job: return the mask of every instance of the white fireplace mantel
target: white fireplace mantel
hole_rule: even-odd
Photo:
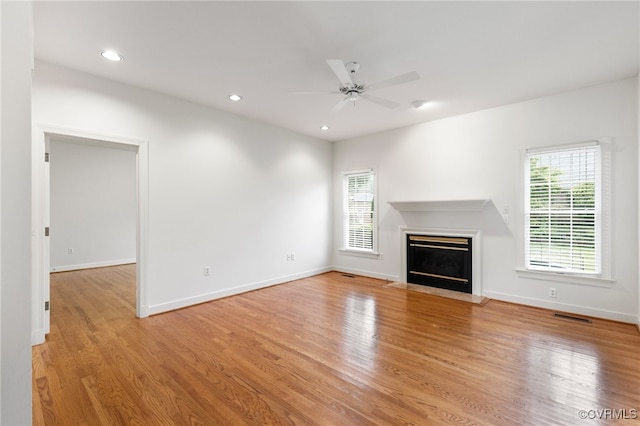
[[[487,199],[467,199],[465,200],[441,200],[419,201],[392,201],[388,202],[394,209],[400,212],[416,212],[443,211],[447,212],[456,211],[482,211],[487,203],[491,200]]]

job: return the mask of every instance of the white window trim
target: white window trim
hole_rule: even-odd
[[[519,277],[541,280],[591,286],[598,287],[606,287],[610,288],[615,281],[614,279],[601,277],[603,276],[592,276],[579,274],[565,273],[527,269],[523,267],[518,268],[516,268],[516,272]]]
[[[612,138],[604,137],[596,139],[573,143],[540,147],[520,151],[519,177],[520,181],[519,202],[522,207],[522,213],[517,240],[518,246],[518,265],[515,269],[519,277],[599,287],[611,287],[615,281],[614,275],[612,270],[611,253],[612,222],[611,217],[613,150],[614,143]],[[525,175],[527,154],[575,148],[588,146],[600,145],[600,180],[601,200],[600,253],[601,271],[597,275],[589,274],[549,271],[527,268],[525,264],[525,251],[526,243],[525,239],[526,227],[525,213],[526,193]]]
[[[341,218],[342,224],[341,228],[342,242],[339,252],[343,254],[367,258],[377,258],[381,257],[381,253],[378,252],[378,216],[379,204],[377,187],[378,187],[377,171],[373,168],[366,169],[354,170],[347,171],[342,173],[342,191]],[[351,248],[347,247],[345,224],[345,219],[344,215],[345,211],[345,184],[347,176],[357,174],[362,174],[365,173],[372,173],[374,181],[373,188],[374,207],[373,212],[373,233],[372,250],[366,250]]]
[[[359,257],[377,259],[381,257],[383,254],[376,251],[368,251],[352,249],[342,248],[338,250],[342,254]],[[375,234],[374,237],[375,239]]]

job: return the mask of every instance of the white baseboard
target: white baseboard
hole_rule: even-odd
[[[144,304],[140,306],[140,312],[137,314],[139,315],[138,318],[147,318],[149,315],[149,306]]]
[[[332,270],[343,273],[347,273],[372,278],[391,281],[399,281],[401,280],[400,276],[393,275],[381,274],[369,271],[352,268],[348,268],[337,266],[333,266]]]
[[[50,272],[61,272],[77,270],[86,269],[98,268],[103,267],[115,266],[127,264],[136,263],[136,258],[128,258],[130,259],[125,259],[105,261],[87,263],[83,264],[67,265],[57,266],[53,266],[50,268]]]
[[[525,305],[559,311],[588,316],[633,324],[638,323],[638,319],[632,314],[627,314],[619,312],[596,309],[582,306],[550,301],[524,297],[498,292],[485,291],[482,296],[497,300]]]
[[[31,344],[32,346],[44,343],[45,341],[45,333],[43,329],[39,329],[37,330],[32,330],[31,337]]]
[[[146,310],[150,316],[207,302],[217,299],[251,291],[300,279],[306,278],[324,273],[333,271],[333,267],[325,267],[312,270],[253,283],[242,285],[232,288],[191,297],[170,302],[154,305],[149,305]]]

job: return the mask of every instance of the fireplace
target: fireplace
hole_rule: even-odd
[[[471,294],[473,289],[472,282],[472,266],[473,250],[472,238],[461,236],[428,235],[420,234],[406,234],[407,283],[417,284],[457,291]]]
[[[453,276],[464,281],[446,280],[447,284],[465,292],[481,297],[483,293],[482,255],[483,247],[481,229],[467,227],[466,225],[484,223],[488,210],[495,211],[495,206],[490,199],[453,199],[451,200],[392,201],[388,202],[401,216],[407,227],[400,227],[400,234],[401,259],[400,268],[401,274],[399,278],[401,282],[410,283],[418,281],[423,285],[436,286],[444,281],[428,275],[408,273],[410,244],[407,236],[446,237],[463,238],[468,241],[466,255],[468,263],[463,263],[466,276]],[[430,271],[421,271],[413,267],[412,271],[435,275],[445,275]],[[412,264],[416,265],[415,252],[412,259]],[[419,244],[425,241],[413,241]],[[449,247],[459,247],[457,244]]]

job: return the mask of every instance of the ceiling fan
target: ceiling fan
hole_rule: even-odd
[[[400,105],[399,103],[372,95],[368,93],[372,91],[417,80],[420,78],[417,72],[413,71],[370,84],[366,84],[362,83],[357,80],[357,73],[361,65],[356,62],[349,62],[345,64],[343,61],[336,59],[328,59],[327,63],[340,82],[338,91],[325,92],[321,91],[293,92],[296,94],[322,94],[327,93],[340,94],[345,96],[331,109],[332,113],[340,110],[349,102],[355,102],[360,99],[391,109],[393,109]]]

